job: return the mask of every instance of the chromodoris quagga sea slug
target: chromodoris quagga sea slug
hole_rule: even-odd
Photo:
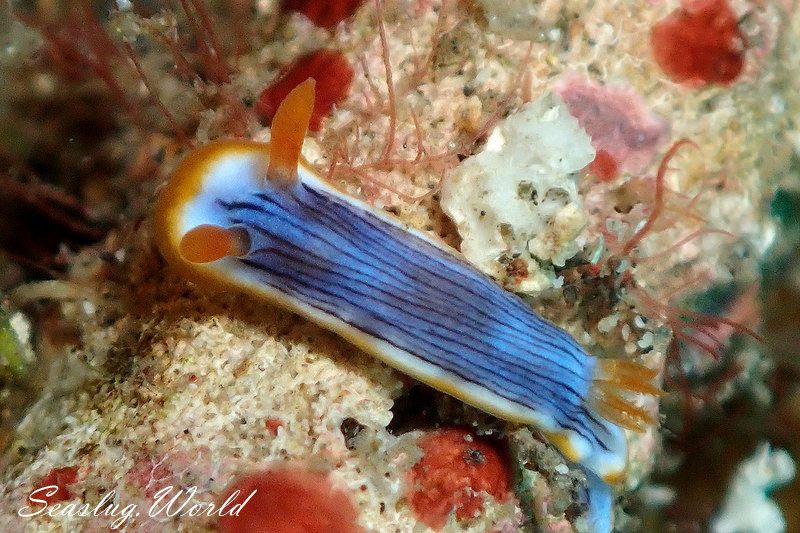
[[[314,81],[308,79],[284,98],[273,119],[269,144],[238,140],[217,141],[194,150],[179,166],[160,195],[155,214],[155,236],[162,254],[175,269],[197,283],[232,288],[290,310],[334,332],[398,370],[502,419],[537,427],[567,458],[608,482],[618,479],[626,467],[626,443],[622,427],[641,431],[651,420],[647,412],[624,398],[624,391],[657,394],[659,390],[650,383],[656,373],[631,362],[589,356],[569,334],[542,318],[524,302],[470,265],[453,249],[354,198],[344,194],[320,177],[299,154],[313,107]]]

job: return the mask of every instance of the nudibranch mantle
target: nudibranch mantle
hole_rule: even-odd
[[[268,179],[271,152],[285,153],[274,124],[270,144],[239,140],[216,141],[193,151],[178,167],[159,197],[154,222],[155,239],[166,260],[183,275],[198,283],[235,289],[284,307],[336,333],[396,369],[499,418],[539,428],[571,460],[610,482],[620,478],[626,466],[626,443],[623,429],[607,419],[609,409],[622,409],[615,421],[625,420],[625,407],[637,410],[613,394],[603,411],[591,399],[604,397],[612,386],[641,392],[653,387],[645,383],[652,375],[636,376],[631,367],[607,365],[587,354],[570,335],[540,317],[518,297],[506,291],[442,243],[341,192],[323,180],[297,153],[297,169],[280,169],[281,177],[294,176],[294,181]],[[209,252],[206,262],[186,259],[186,240],[196,247],[197,235],[216,239],[219,232],[244,236],[244,245],[223,253]]]

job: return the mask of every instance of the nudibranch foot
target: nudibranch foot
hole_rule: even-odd
[[[583,490],[579,491],[579,496],[586,504],[588,509],[584,519],[589,531],[596,533],[612,532],[613,527],[613,501],[614,497],[613,492],[607,481],[599,478],[590,471],[585,471],[587,484]]]

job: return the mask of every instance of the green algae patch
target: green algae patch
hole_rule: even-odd
[[[11,324],[10,317],[3,309],[0,309],[0,379],[5,379],[9,378],[18,379],[22,378],[26,374],[27,366],[22,347],[15,331]]]

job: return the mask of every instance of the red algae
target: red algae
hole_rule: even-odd
[[[362,4],[364,0],[282,0],[281,7],[281,11],[294,11],[302,13],[316,25],[323,28],[330,29],[334,27],[341,22],[351,17]]]
[[[510,471],[504,454],[491,442],[480,438],[465,430],[459,429],[447,429],[425,435],[418,443],[423,452],[423,457],[412,469],[410,475],[411,492],[409,498],[417,518],[435,530],[444,526],[450,513],[455,510],[458,519],[473,519],[480,513],[484,503],[485,492],[500,502],[509,498]]]
[[[569,110],[589,136],[598,155],[591,169],[602,173],[600,179],[612,179],[620,170],[636,174],[645,170],[660,147],[665,141],[669,132],[669,126],[666,120],[649,110],[643,98],[631,88],[605,86],[579,75],[567,75],[556,83],[555,90],[568,106]]]
[[[349,495],[344,490],[336,488],[326,474],[310,471],[303,468],[285,466],[251,473],[239,478],[229,487],[221,501],[225,501],[231,495],[239,491],[228,507],[246,502],[237,516],[226,515],[220,518],[219,531],[225,533],[362,533],[363,529],[356,525],[357,514]]]
[[[682,6],[653,26],[651,33],[651,45],[655,59],[661,69],[674,81],[680,83],[684,82],[694,85],[716,84],[727,85],[732,83],[740,74],[744,66],[745,38],[738,25],[736,15],[725,0],[683,0]]]
[[[619,168],[617,161],[605,150],[602,149],[597,151],[595,158],[590,165],[590,171],[602,181],[610,181],[617,177]]]
[[[265,421],[265,428],[272,436],[277,435],[279,428],[283,426],[283,422],[279,419],[275,418],[267,418]]]
[[[330,113],[334,105],[341,102],[348,94],[353,75],[353,69],[343,55],[338,51],[327,49],[320,49],[302,57],[285,70],[279,79],[261,93],[255,106],[255,111],[265,125],[270,123],[279,105],[290,91],[308,78],[313,78],[316,82],[316,90],[314,107],[308,128],[315,132],[320,130],[322,119]]]
[[[29,497],[33,504],[33,498],[40,501],[45,501],[49,505],[58,502],[66,501],[72,499],[72,494],[67,487],[77,482],[77,467],[71,466],[52,469],[36,486]]]

